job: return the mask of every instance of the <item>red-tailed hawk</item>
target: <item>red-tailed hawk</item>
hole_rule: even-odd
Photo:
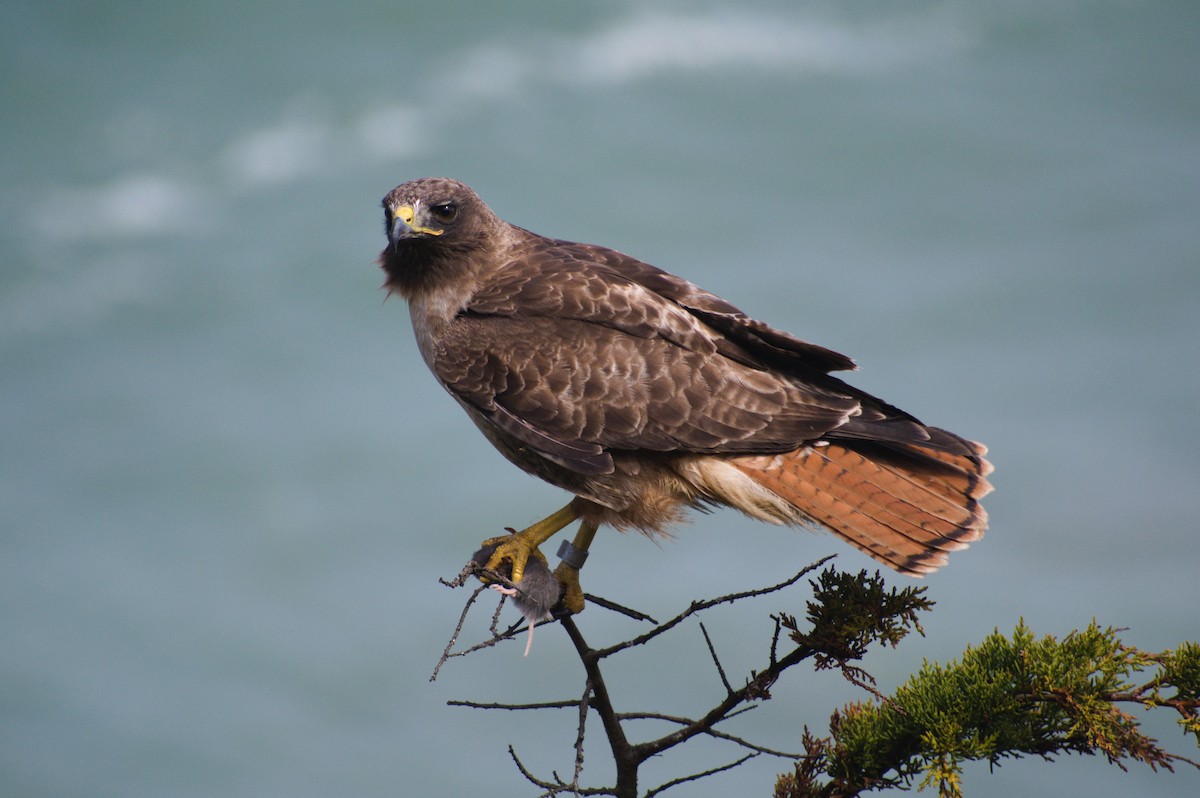
[[[987,517],[978,500],[990,490],[985,447],[932,426],[830,375],[855,366],[849,358],[770,328],[711,292],[612,249],[544,237],[502,221],[467,185],[447,178],[425,178],[399,185],[382,200],[388,244],[379,258],[389,289],[407,299],[419,349],[429,368],[497,449],[517,466],[575,495],[566,507],[519,533],[485,541],[493,549],[486,566],[510,565],[513,582],[521,582],[527,561],[546,540],[576,519],[582,524],[555,574],[564,585],[563,606],[574,613],[584,608],[577,570],[596,530],[602,524],[652,535],[662,532],[690,508],[725,504],[764,522],[821,525],[892,569],[919,577],[946,564],[948,554],[983,536]]]

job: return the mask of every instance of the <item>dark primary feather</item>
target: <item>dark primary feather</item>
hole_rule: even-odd
[[[578,253],[582,259],[612,266],[623,275],[682,308],[769,363],[778,363],[781,367],[809,369],[819,372],[854,369],[854,362],[844,355],[794,337],[750,317],[729,302],[681,278],[616,251],[602,247],[557,240],[552,240],[554,245]]]

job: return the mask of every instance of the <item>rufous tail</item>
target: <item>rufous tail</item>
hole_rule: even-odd
[[[954,436],[955,450],[863,441],[823,442],[781,455],[730,458],[729,462],[761,486],[783,499],[797,511],[798,519],[817,522],[878,561],[902,573],[921,576],[946,565],[949,552],[960,550],[982,537],[987,527],[987,514],[978,501],[992,489],[986,478],[992,469],[983,446]]]

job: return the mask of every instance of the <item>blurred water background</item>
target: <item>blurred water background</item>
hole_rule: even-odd
[[[1193,2],[706,2],[304,3],[11,2],[0,8],[0,788],[5,797],[531,795],[504,750],[509,742],[537,773],[571,772],[574,712],[499,715],[445,707],[446,699],[547,700],[577,697],[582,674],[560,629],[543,630],[526,661],[515,644],[451,663],[433,685],[427,679],[467,595],[442,588],[483,537],[545,515],[565,497],[504,463],[424,370],[401,301],[384,302],[374,258],[384,242],[378,200],[397,182],[439,173],[465,179],[507,220],[553,236],[608,244],[692,279],[771,323],[858,359],[856,383],[930,421],[990,444],[996,468],[990,535],[926,583],[938,605],[920,637],[867,663],[887,691],[928,658],[944,659],[1023,616],[1036,632],[1062,634],[1097,618],[1149,650],[1200,637],[1197,533],[1200,432],[1200,5]],[[828,537],[772,528],[724,511],[698,520],[664,545],[602,532],[585,575],[585,588],[665,618],[696,598],[775,582],[828,552],[849,570],[872,564]],[[1200,778],[1077,758],[967,768],[969,795],[1196,796]],[[720,687],[695,626],[612,669],[620,708],[697,714],[719,700]],[[791,673],[769,702],[728,729],[791,750],[803,723],[822,731],[832,708],[863,695],[834,676]],[[776,600],[712,614],[708,625],[733,679],[764,663],[772,610],[803,611],[804,590]],[[736,771],[670,791],[687,796],[766,795],[785,763],[762,757]],[[649,765],[645,786],[737,758],[737,751],[701,743]],[[635,633],[632,622],[592,609],[580,621],[596,645]],[[593,728],[584,781],[606,782],[605,743]],[[1188,741],[1168,718],[1150,726],[1169,748],[1188,753]]]

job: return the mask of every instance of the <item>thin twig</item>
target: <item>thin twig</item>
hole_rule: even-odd
[[[464,625],[470,608],[487,586],[481,586],[472,593],[465,604],[452,634],[430,677],[431,682],[436,679],[441,668],[452,656],[459,656],[451,653]],[[440,579],[445,584],[451,584]]]
[[[745,686],[728,694],[726,698],[701,718],[678,730],[655,740],[639,744],[634,748],[643,759],[679,744],[692,737],[710,730],[740,704],[746,701],[769,697],[769,688],[784,670],[814,655],[816,650],[807,646],[798,646],[762,672],[755,673]]]
[[[626,649],[644,644],[673,628],[690,616],[702,611],[721,604],[734,602],[780,591],[792,585],[836,556],[830,555],[809,565],[787,580],[776,585],[722,596],[717,598],[701,601],[693,601],[686,610],[642,635],[605,648],[594,650],[595,657],[602,659]]]
[[[578,727],[575,748],[576,755],[572,781],[572,787],[578,788],[584,760],[584,743],[587,717],[590,705],[590,698],[593,687],[590,679],[585,682],[585,689],[578,703]]]
[[[694,774],[669,781],[647,792],[645,798],[652,798],[670,788],[686,782],[697,780],[725,771],[730,770],[742,764],[751,759],[755,758],[759,754],[751,753],[734,762],[699,773]]]
[[[583,594],[587,602],[591,603],[614,612],[618,613],[639,621],[647,621],[657,624],[656,620],[648,614],[629,608],[605,598],[588,593]]]
[[[502,638],[505,633],[501,633],[498,628],[501,612],[506,602],[507,597],[501,594],[501,598],[497,603],[492,615],[491,621],[489,625],[489,630],[494,638]],[[509,628],[508,633],[514,633],[519,624],[514,624]],[[484,587],[490,587],[489,584]]]
[[[547,791],[538,798],[546,798],[560,794],[565,789],[569,789],[570,785],[567,785],[559,780],[552,782],[546,781],[535,776],[525,767],[515,752],[514,747],[510,744],[507,748],[511,758],[521,774],[531,783]]]
[[[731,742],[755,752],[787,759],[798,759],[801,755],[772,749],[752,743],[737,736],[711,728],[701,731],[705,735]],[[619,717],[623,720],[659,720],[685,726],[695,723],[693,719],[657,713],[645,712],[638,713],[620,713]],[[737,712],[731,713],[726,717],[722,721],[753,708],[746,707]]]
[[[463,700],[448,700],[446,705],[476,709],[497,709],[514,711],[559,708],[573,708],[579,706],[580,702],[574,699],[561,701],[519,704],[495,703],[486,703]]]
[[[715,650],[714,645],[702,621],[699,625],[712,659],[727,693],[732,693],[733,689],[730,684]]]
[[[512,639],[528,629],[528,622],[518,621],[502,632],[498,628],[500,615],[505,603],[505,597],[501,596],[493,612],[489,628],[491,637],[459,651],[453,650],[463,629],[470,610],[481,594],[493,585],[501,585],[519,590],[504,574],[484,568],[474,561],[469,561],[454,580],[438,579],[440,583],[452,589],[462,587],[471,577],[479,577],[486,582],[476,587],[465,603],[453,632],[429,680],[435,681],[441,669],[449,659],[460,657],[494,646],[501,642]],[[552,619],[547,619],[535,625],[556,622]]]
[[[568,792],[577,796],[598,796],[602,795],[613,796],[618,794],[612,789],[608,788],[579,787],[563,782],[560,778],[552,782],[538,778],[525,767],[516,754],[513,746],[509,744],[508,749],[511,758],[521,774],[531,783],[547,791],[543,796],[556,796]]]
[[[773,665],[777,659],[777,647],[782,631],[782,618],[778,615],[773,614],[769,616],[774,622],[775,626],[771,641],[769,657],[769,663]]]
[[[505,603],[505,596],[501,597],[494,610],[489,627],[492,637],[459,651],[453,650],[463,629],[471,607],[483,592],[493,585],[499,585],[520,590],[505,574],[484,568],[475,561],[468,561],[454,579],[438,578],[441,584],[453,589],[463,587],[473,576],[486,580],[485,584],[476,587],[465,603],[452,634],[430,677],[430,681],[435,681],[443,667],[449,659],[460,657],[494,646],[503,641],[516,638],[519,634],[528,630],[528,622],[518,621],[502,632],[498,629],[500,616]],[[640,621],[656,622],[650,615],[591,594],[585,594],[587,599],[598,606]],[[559,618],[549,618],[534,624],[540,626],[557,622]]]

